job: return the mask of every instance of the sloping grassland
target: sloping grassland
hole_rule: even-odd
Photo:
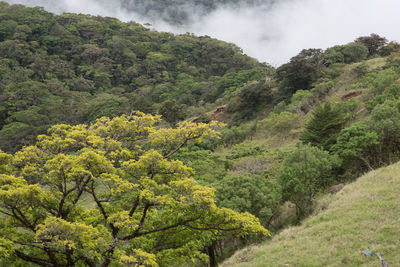
[[[271,240],[262,245],[250,247],[236,253],[232,258],[225,262],[222,266],[369,266],[381,266],[377,256],[365,256],[363,251],[367,249],[375,253],[379,252],[389,266],[400,266],[400,162],[393,165],[371,172],[361,177],[356,181],[346,186],[335,195],[326,196],[319,200],[316,214],[307,219],[299,226],[286,229]]]

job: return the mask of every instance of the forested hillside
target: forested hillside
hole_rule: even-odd
[[[198,116],[202,114],[202,109],[190,113],[188,107],[213,103],[219,98],[224,97],[229,98],[236,90],[247,82],[264,77],[265,67],[254,60],[242,54],[239,48],[234,45],[206,37],[198,37],[151,31],[136,23],[123,23],[115,19],[72,14],[56,16],[38,8],[27,8],[20,5],[12,5],[2,2],[0,6],[0,64],[1,68],[0,93],[0,148],[10,151],[22,146],[32,144],[37,134],[44,133],[49,126],[58,123],[67,123],[74,124],[92,121],[102,116],[115,116],[135,110],[156,113],[162,106],[167,120],[173,123],[189,116]]]
[[[305,49],[278,68],[263,64],[243,54],[238,46],[207,37],[156,32],[134,22],[124,23],[116,19],[73,14],[54,15],[43,10],[0,2],[0,149],[0,264],[52,266],[184,266],[215,266],[239,248],[255,242],[262,242],[289,225],[300,224],[316,209],[316,201],[369,171],[397,162],[400,158],[400,45],[376,34],[362,36],[347,44],[336,45],[325,50],[311,48]]]

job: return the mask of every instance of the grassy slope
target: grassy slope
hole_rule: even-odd
[[[368,257],[363,255],[363,251],[368,249],[374,252],[379,252],[387,262],[389,266],[400,266],[400,163],[371,172],[348,185],[341,191],[335,195],[322,197],[319,202],[319,213],[305,220],[301,226],[288,228],[263,245],[250,247],[236,253],[232,258],[225,262],[222,266],[369,266],[379,266],[379,261],[376,256]]]

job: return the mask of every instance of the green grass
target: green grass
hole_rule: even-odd
[[[353,266],[381,266],[376,256],[364,256],[363,251],[368,249],[374,252],[379,252],[387,262],[389,266],[400,266],[400,162],[393,165],[371,172],[349,185],[335,195],[325,195],[318,202],[316,212],[302,223],[302,225],[288,228],[264,244],[246,248],[238,252],[230,259],[224,262],[222,266]]]
[[[383,67],[387,62],[387,58],[379,57],[356,63],[348,64],[343,67],[341,75],[335,79],[335,85],[331,93],[331,95],[326,98],[325,101],[342,101],[341,97],[351,91],[358,90],[362,90],[364,95],[366,92],[365,88],[354,88],[354,90],[348,90],[349,86],[357,82],[359,79],[353,71],[356,66],[365,63],[368,67],[369,71],[372,72],[376,71]]]

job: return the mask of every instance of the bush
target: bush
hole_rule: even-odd
[[[262,128],[268,129],[271,133],[276,134],[280,134],[287,135],[290,131],[291,130],[299,127],[300,117],[298,114],[296,114],[285,111],[279,114],[273,113],[270,113],[268,117],[260,122]]]
[[[254,145],[248,142],[244,142],[233,146],[229,152],[229,154],[226,159],[232,159],[230,160],[237,159],[242,158],[242,157],[259,155],[266,151],[266,149],[258,145]]]
[[[398,80],[398,76],[396,72],[393,68],[389,68],[380,71],[377,73],[372,82],[372,86],[374,90],[374,93],[378,93],[380,94],[388,87]]]
[[[290,105],[288,106],[288,110],[290,111],[297,112],[303,115],[307,114],[311,108],[315,103],[315,101],[314,96],[312,92],[307,90],[299,90],[292,96]]]
[[[351,71],[357,75],[357,77],[361,77],[367,73],[368,71],[368,65],[364,62],[360,64],[359,64],[355,67]]]
[[[367,47],[360,43],[351,43],[344,45],[339,45],[326,49],[324,55],[324,59],[327,65],[330,65],[336,63],[347,63],[358,62],[367,58],[368,54],[368,50]]]
[[[222,129],[221,141],[224,145],[231,146],[242,142],[249,136],[254,133],[256,129],[255,124],[245,124],[247,125],[236,126],[232,126],[227,129]]]
[[[334,86],[334,82],[333,81],[329,81],[327,82],[323,82],[316,85],[311,91],[315,97],[321,100],[327,95],[328,95]]]
[[[368,50],[364,45],[356,43],[353,43],[343,46],[342,52],[344,56],[344,62],[347,63],[358,62],[367,58],[368,54]]]
[[[344,56],[342,52],[342,46],[335,46],[325,50],[324,57],[324,59],[327,65],[330,65],[336,63],[344,63]]]

